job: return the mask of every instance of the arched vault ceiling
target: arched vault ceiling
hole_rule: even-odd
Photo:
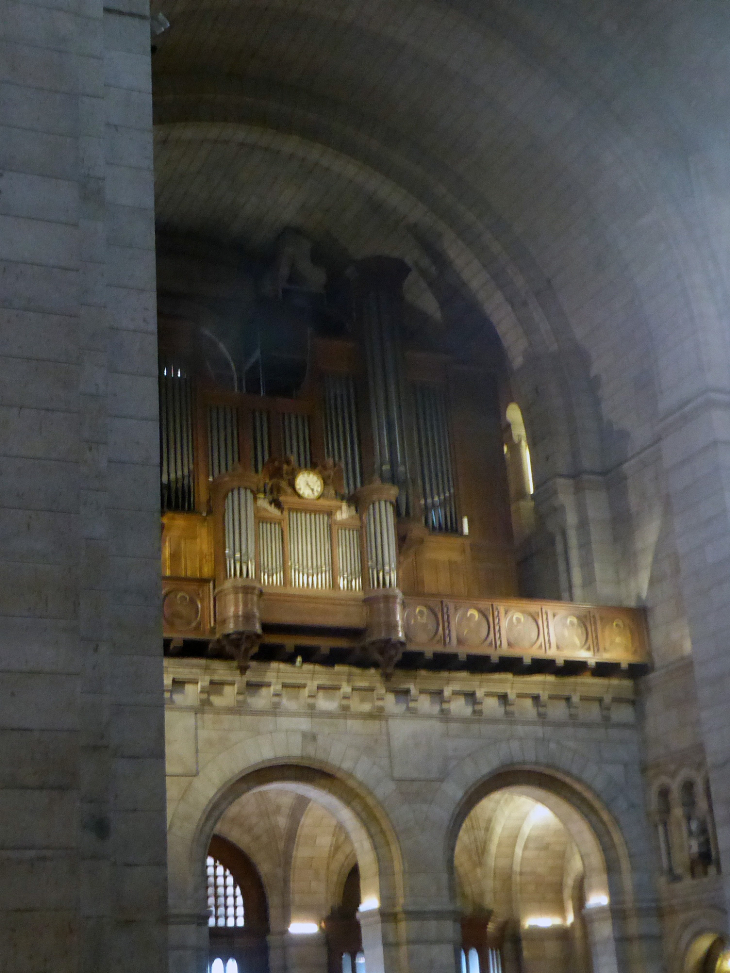
[[[691,32],[681,4],[668,0],[539,3],[389,0],[235,0],[154,0],[172,23],[153,61],[157,164],[157,211],[161,226],[266,246],[286,224],[332,240],[354,256],[377,251],[400,254],[428,277],[430,245],[436,245],[497,328],[515,371],[531,356],[579,353],[598,385],[604,422],[631,433],[637,449],[662,396],[682,397],[682,385],[662,388],[654,347],[677,322],[691,333],[696,305],[720,323],[721,296],[699,273],[697,216],[687,208],[692,182],[690,152],[711,141],[713,110],[719,123],[724,105],[712,104],[700,134],[691,104],[701,76],[720,64],[719,28],[729,26],[727,9],[697,26],[695,4]],[[720,368],[699,342],[686,342],[686,367]],[[429,296],[415,275],[411,298],[428,312]]]

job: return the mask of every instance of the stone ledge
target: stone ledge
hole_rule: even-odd
[[[316,712],[320,715],[371,717],[420,715],[449,718],[453,720],[510,720],[534,722],[636,725],[635,694],[633,683],[619,679],[593,678],[589,676],[562,678],[549,675],[517,676],[510,674],[397,673],[388,683],[376,672],[342,665],[332,668],[311,664],[297,667],[280,663],[267,664],[253,663],[246,676],[240,676],[232,664],[215,660],[165,659],[165,699],[168,708],[211,711],[228,710],[262,713]]]

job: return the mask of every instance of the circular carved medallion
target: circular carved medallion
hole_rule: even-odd
[[[163,617],[165,622],[169,627],[180,631],[193,629],[199,624],[201,613],[201,607],[197,597],[181,589],[171,589],[163,597]]]
[[[428,643],[437,635],[439,626],[438,619],[433,609],[425,605],[420,605],[413,607],[408,607],[404,616],[404,629],[407,641],[417,643]]]
[[[455,628],[457,640],[459,644],[475,647],[484,643],[488,639],[490,631],[490,624],[484,613],[474,607],[462,607],[457,611],[455,619]]]
[[[589,633],[584,621],[572,614],[560,614],[555,617],[553,625],[558,649],[566,653],[585,652],[588,648]]]
[[[615,618],[607,623],[604,630],[605,640],[604,638],[605,650],[608,654],[622,656],[634,654],[634,638],[632,629],[629,623],[623,618]]]
[[[506,620],[505,631],[508,645],[512,648],[523,650],[531,649],[538,640],[540,632],[538,623],[534,616],[526,612],[514,611],[508,611]]]

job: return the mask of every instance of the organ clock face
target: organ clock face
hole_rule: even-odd
[[[294,486],[296,491],[299,496],[305,499],[318,499],[321,495],[323,491],[324,485],[323,479],[319,473],[313,470],[304,469],[299,471],[294,480]]]

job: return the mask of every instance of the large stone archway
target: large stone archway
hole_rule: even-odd
[[[340,766],[302,756],[301,734],[272,734],[256,738],[224,752],[207,766],[205,773],[194,779],[171,814],[168,836],[169,888],[172,942],[170,951],[178,968],[197,972],[205,969],[207,942],[203,864],[210,839],[225,810],[244,794],[271,789],[285,789],[314,801],[328,811],[345,829],[352,842],[360,871],[363,902],[368,902],[368,911],[362,915],[363,943],[369,970],[398,969],[402,948],[395,935],[383,937],[381,916],[396,916],[403,902],[402,866],[398,842],[389,820],[372,793],[352,771],[354,764],[372,786],[382,776],[362,753],[355,762],[347,749],[339,753]],[[276,749],[281,750],[281,759],[250,760]]]

